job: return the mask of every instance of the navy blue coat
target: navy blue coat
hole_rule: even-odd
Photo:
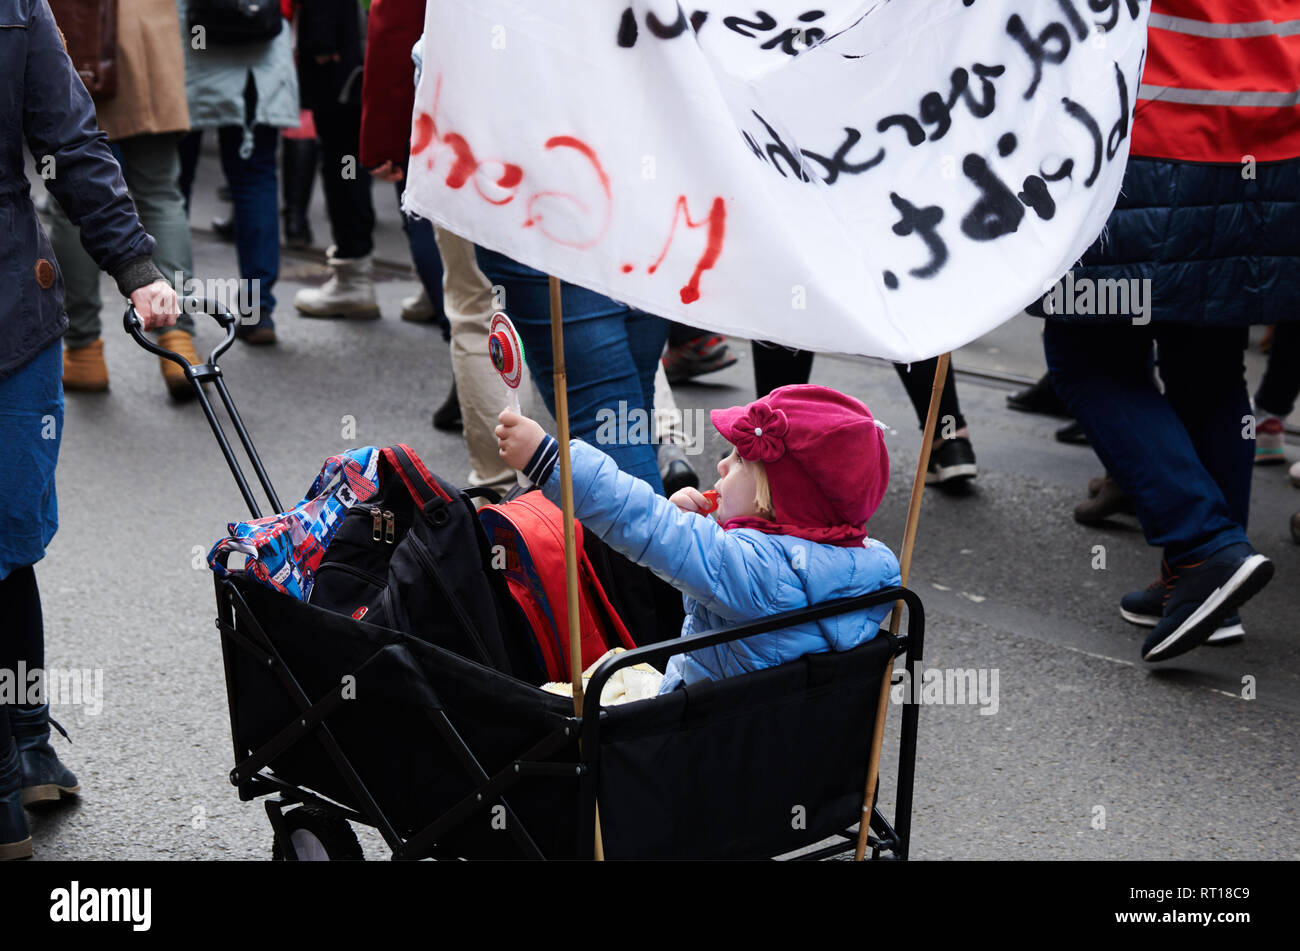
[[[98,128],[92,100],[72,65],[46,0],[0,0],[0,380],[13,374],[62,335],[68,323],[63,308],[63,283],[50,245],[31,200],[22,149],[25,140],[50,191],[80,230],[82,243],[100,268],[114,275],[123,296],[161,276],[151,259],[156,244],[141,226],[105,133]]]
[[[1103,232],[1073,271],[1074,282],[1125,279],[1150,279],[1151,322],[1226,326],[1300,321],[1300,159],[1253,166],[1191,163],[1132,156],[1127,167],[1119,198]],[[1101,322],[1108,318],[1097,315],[1069,316],[1054,312],[1053,319]],[[1029,310],[1042,317],[1041,302]],[[1109,318],[1129,322],[1131,316]]]

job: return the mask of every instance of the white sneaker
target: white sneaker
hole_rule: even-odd
[[[401,303],[400,318],[404,321],[425,323],[432,322],[434,317],[434,307],[427,292],[422,288],[418,295],[404,298]]]
[[[351,259],[337,258],[337,246],[330,246],[326,253],[329,275],[322,287],[300,289],[294,296],[294,306],[306,317],[343,317],[366,320],[378,319],[380,315],[374,289],[372,255]]]
[[[1289,476],[1294,485],[1300,488],[1300,461],[1298,461],[1290,467]]]

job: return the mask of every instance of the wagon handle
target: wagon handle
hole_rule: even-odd
[[[142,322],[133,304],[128,304],[124,317],[124,327],[141,347],[180,366],[185,372],[188,379],[194,380],[194,371],[217,370],[217,360],[234,343],[238,320],[221,302],[209,298],[190,297],[178,299],[182,313],[207,313],[226,329],[226,337],[211,351],[205,364],[191,366],[180,354],[160,346],[145,335]]]
[[[234,342],[239,321],[221,302],[211,298],[190,297],[178,299],[183,313],[206,313],[226,329],[225,338],[211,351],[205,364],[192,365],[181,355],[158,345],[144,334],[143,324],[133,304],[128,304],[124,313],[123,324],[126,331],[144,349],[180,366],[196,395],[230,470],[253,517],[260,518],[262,514],[222,427],[208,399],[203,384],[211,382],[220,397],[242,446],[274,511],[283,511],[282,506],[226,387],[218,359]]]

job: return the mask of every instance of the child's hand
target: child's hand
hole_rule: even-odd
[[[711,501],[698,489],[691,487],[685,487],[675,492],[668,500],[685,512],[703,515],[711,511],[713,507]]]
[[[500,425],[493,431],[499,442],[499,454],[508,465],[517,470],[523,470],[531,460],[545,434],[540,424],[530,418],[515,413],[509,410],[504,410],[499,415]]]

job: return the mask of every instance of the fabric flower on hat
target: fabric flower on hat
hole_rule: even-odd
[[[789,430],[789,420],[781,408],[773,408],[761,402],[755,402],[737,423],[733,442],[742,458],[748,460],[758,460],[766,464],[775,462],[783,457],[786,451],[785,438]]]

